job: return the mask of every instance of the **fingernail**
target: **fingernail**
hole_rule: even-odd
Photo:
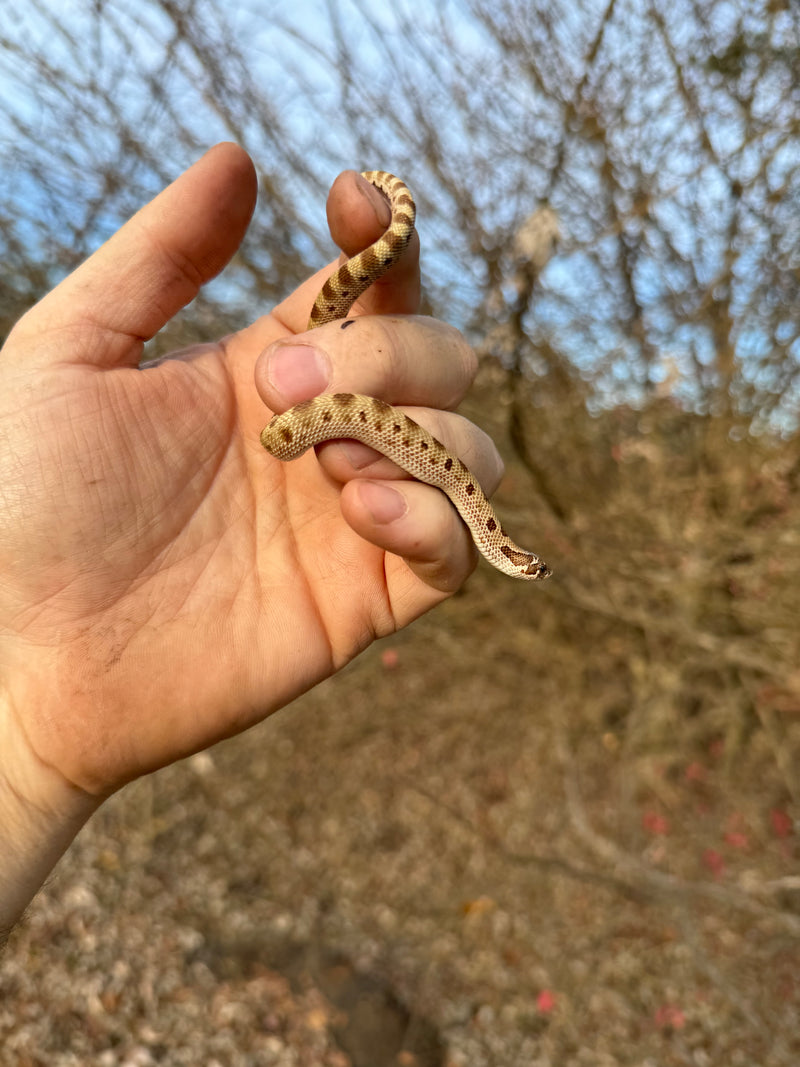
[[[367,199],[374,210],[380,224],[387,226],[391,223],[391,209],[387,200],[380,191],[375,188],[367,179],[358,182],[358,188],[362,195]]]
[[[407,504],[405,498],[396,490],[381,484],[369,482],[363,482],[358,486],[361,500],[375,523],[380,524],[389,524],[407,513]]]
[[[309,344],[286,344],[276,343],[267,357],[267,378],[271,385],[291,404],[317,395],[325,390],[330,381],[330,364],[326,353]]]

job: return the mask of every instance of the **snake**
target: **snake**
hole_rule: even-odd
[[[430,433],[399,409],[373,397],[351,393],[330,393],[305,400],[271,419],[260,435],[261,444],[275,459],[290,461],[327,440],[356,439],[387,457],[411,476],[444,492],[466,525],[479,552],[498,570],[511,577],[531,581],[545,580],[552,572],[539,555],[519,547],[507,534],[495,510],[467,466]],[[378,240],[340,265],[327,279],[314,301],[306,330],[343,319],[342,329],[354,322],[346,318],[356,300],[399,259],[414,233],[417,207],[405,182],[386,171],[365,171],[361,175],[387,198],[391,211],[391,223]]]

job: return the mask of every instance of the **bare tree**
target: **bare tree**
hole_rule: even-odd
[[[457,0],[421,12],[410,4],[379,12],[362,0],[327,0],[314,26],[242,15],[214,0],[147,0],[133,8],[119,0],[80,6],[68,14],[51,0],[10,0],[0,52],[14,87],[3,119],[11,179],[2,208],[5,320],[72,265],[209,142],[226,135],[242,142],[260,163],[262,194],[258,219],[231,269],[178,327],[190,338],[248,317],[285,293],[324,254],[321,202],[326,180],[343,165],[391,167],[408,179],[420,204],[429,308],[466,329],[493,368],[503,368],[487,420],[511,445],[531,477],[531,522],[550,517],[573,556],[560,585],[581,609],[621,620],[635,632],[643,632],[654,597],[661,603],[656,631],[683,645],[715,650],[740,606],[720,592],[741,559],[785,558],[781,523],[765,529],[756,518],[775,494],[775,477],[787,493],[798,477],[794,432],[799,346],[800,144],[797,10],[769,0],[738,14],[720,0],[675,5],[622,0],[533,3],[522,0]],[[736,670],[776,675],[785,653],[756,633],[735,657]],[[778,593],[780,625],[788,626],[796,607],[785,582]],[[699,506],[705,517],[695,535],[692,515]]]
[[[498,499],[521,532],[528,522],[556,574],[540,597],[526,599],[485,583],[447,618],[463,643],[475,635],[475,689],[488,671],[499,686],[504,662],[514,745],[528,690],[544,684],[552,721],[543,725],[569,827],[549,850],[522,852],[464,806],[449,813],[509,870],[558,871],[576,882],[631,898],[654,897],[690,928],[698,905],[738,914],[759,927],[796,938],[796,877],[783,874],[777,849],[771,876],[755,866],[736,886],[703,882],[643,856],[638,815],[643,795],[680,806],[675,778],[702,752],[722,751],[719,793],[754,812],[767,795],[797,818],[800,813],[800,553],[798,549],[800,309],[800,13],[790,0],[446,0],[440,4],[318,0],[313,19],[253,0],[247,6],[212,0],[99,0],[64,6],[53,0],[5,0],[0,45],[5,100],[0,118],[6,175],[0,213],[0,325],[5,325],[213,140],[234,137],[254,155],[262,177],[259,213],[236,261],[177,328],[190,339],[251,319],[332,253],[322,224],[325,184],[343,167],[392,169],[408,181],[418,201],[427,309],[465,329],[483,357],[478,386],[465,409],[498,437],[512,468]],[[709,967],[710,985],[729,988],[741,1018],[754,1018],[732,968],[721,982]],[[553,1037],[553,1062],[569,1062],[567,1027]],[[757,1026],[762,1050],[774,1035],[763,1016]],[[480,631],[483,606],[503,633]],[[456,644],[444,625],[436,640]]]
[[[797,17],[788,4],[762,2],[735,19],[719,0],[690,5],[640,4],[637,0],[544,4],[520,0],[454,2],[421,14],[411,6],[378,15],[358,0],[320,5],[319,21],[306,31],[258,12],[240,16],[214,0],[148,0],[132,8],[118,0],[79,5],[70,14],[50,0],[9,0],[0,51],[10,91],[3,122],[8,182],[2,232],[9,296],[31,299],[213,139],[230,136],[249,148],[261,165],[262,199],[256,226],[230,277],[226,296],[271,300],[288,288],[319,249],[319,199],[326,179],[343,165],[394,167],[414,185],[421,203],[432,306],[482,338],[504,318],[517,319],[517,357],[534,377],[567,367],[591,384],[596,403],[641,402],[670,380],[670,394],[693,410],[734,414],[746,424],[788,426],[797,397],[798,85]],[[559,215],[560,249],[520,317],[513,248],[522,224],[543,202]]]
[[[31,3],[8,0],[0,40],[0,56],[6,88],[1,126],[7,177],[0,234],[3,269],[0,311],[5,325],[87,255],[141,205],[217,139],[234,139],[249,147],[260,169],[260,208],[248,238],[227,275],[218,300],[209,289],[182,321],[183,337],[198,336],[257,313],[283,295],[307,272],[307,261],[318,258],[321,226],[311,224],[302,202],[313,188],[317,214],[323,189],[277,104],[278,92],[253,77],[238,30],[228,19],[225,6],[204,0],[149,0],[133,6],[117,0],[65,6],[46,0]],[[262,60],[268,67],[285,71],[279,33],[268,39]]]

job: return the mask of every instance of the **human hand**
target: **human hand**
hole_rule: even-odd
[[[271,414],[325,389],[373,394],[392,403],[426,405],[413,415],[464,458],[490,492],[499,480],[501,463],[486,437],[452,412],[474,373],[474,356],[455,330],[417,316],[418,246],[360,300],[359,311],[377,313],[344,330],[335,322],[302,336],[299,352],[277,340],[301,332],[326,271],[309,280],[271,313],[237,334],[138,370],[143,341],[153,335],[229,260],[244,235],[255,200],[255,178],[249,158],[233,145],[220,145],[207,154],[18,323],[0,357],[0,574],[0,812],[29,809],[45,835],[50,818],[73,830],[106,795],[130,780],[252,725],[346,663],[373,640],[406,624],[457,588],[474,566],[475,554],[465,530],[446,498],[355,443],[332,443],[290,464],[280,464],[261,449],[258,433]],[[380,235],[385,204],[352,171],[337,179],[328,204],[333,239],[350,254]]]

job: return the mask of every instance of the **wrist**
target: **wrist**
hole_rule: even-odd
[[[55,769],[44,764],[32,751],[8,707],[0,704],[0,947],[81,827],[101,802],[64,780]]]

